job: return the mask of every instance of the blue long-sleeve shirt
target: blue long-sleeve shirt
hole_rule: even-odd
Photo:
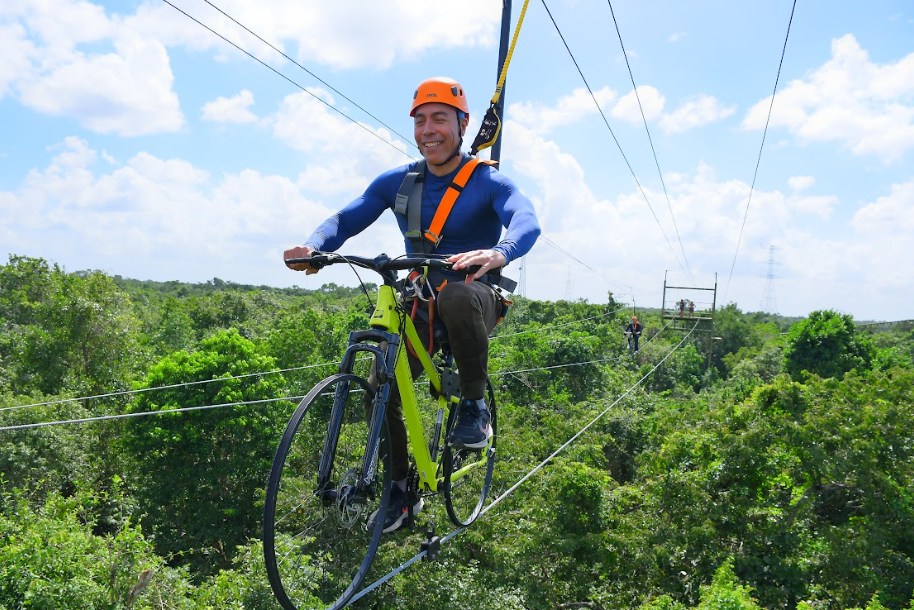
[[[494,249],[502,253],[508,263],[525,254],[531,249],[541,232],[532,202],[522,194],[513,181],[492,167],[481,163],[476,168],[457,200],[442,230],[442,239],[435,253],[446,255],[457,254],[478,249]],[[317,250],[335,251],[348,239],[360,233],[377,220],[386,209],[393,210],[399,188],[406,174],[416,169],[417,161],[383,173],[370,184],[363,194],[321,224],[304,243]],[[459,166],[452,173],[439,177],[426,170],[422,190],[421,225],[423,230],[427,229],[449,184],[459,170]],[[396,214],[397,221],[404,236],[407,230],[407,221],[404,215]],[[406,254],[414,254],[409,240],[404,238]],[[465,154],[460,166],[469,158]]]

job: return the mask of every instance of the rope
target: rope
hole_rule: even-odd
[[[490,102],[493,106],[498,103],[503,90],[509,66],[514,50],[524,19],[527,8],[530,0],[525,0],[517,22],[507,54],[504,62],[501,71],[495,91]]]
[[[8,411],[73,402],[138,394],[153,391],[178,388],[258,376],[262,376],[328,366],[334,366],[339,363],[329,362],[320,364],[301,366],[275,370],[202,380],[184,382],[166,385],[119,391],[81,397],[59,399],[48,401],[0,408],[0,413]]]
[[[510,47],[504,59],[496,88],[492,97],[490,105],[481,122],[479,130],[471,146],[470,155],[475,156],[479,151],[493,146],[498,138],[501,130],[501,120],[498,115],[499,103],[503,90],[508,69],[529,2],[529,0],[525,0],[522,10],[515,28]],[[496,162],[498,159],[493,158]]]
[[[791,27],[796,7],[796,0],[794,0],[783,44],[782,51],[777,72],[767,116],[754,171],[743,219],[738,236],[737,243],[724,292],[725,299],[729,288],[747,220],[752,197],[758,174],[760,164],[775,100],[778,85],[784,60]]]
[[[189,407],[130,413],[63,420],[13,425],[0,427],[0,431],[12,431],[67,424],[78,424],[122,419],[152,415],[158,415],[232,407],[260,404],[283,401],[300,401],[304,396],[288,396],[279,398],[263,399]]]
[[[697,322],[686,336],[650,370],[568,440],[536,466],[528,472],[508,489],[481,510],[478,518],[483,516],[499,504],[530,478],[587,431],[591,427],[639,386],[665,362],[675,351],[681,347],[698,326]],[[362,589],[347,602],[347,607],[384,584],[409,567],[428,553],[425,549],[418,553],[369,585]],[[462,525],[451,532],[441,539],[441,545],[445,544],[468,528]]]

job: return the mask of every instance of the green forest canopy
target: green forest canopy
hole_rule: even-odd
[[[639,354],[629,358],[621,331],[630,312],[616,303],[544,302],[519,298],[491,342],[490,371],[500,402],[496,493],[506,489],[605,410],[596,424],[495,509],[446,546],[438,562],[421,562],[371,595],[371,608],[493,608],[914,608],[914,408],[914,333],[910,322],[861,326],[845,314],[826,309],[797,320],[741,311],[732,303],[715,312],[713,334],[675,330],[655,312],[639,312],[647,327]],[[94,272],[68,273],[41,259],[12,256],[0,273],[0,608],[276,608],[262,568],[258,539],[263,487],[275,443],[298,397],[334,368],[349,331],[367,325],[367,301],[360,289],[329,285],[313,290],[242,286],[216,280],[203,284],[141,282]],[[125,418],[118,416],[232,403],[234,407]],[[21,424],[85,419],[85,423],[9,429]],[[418,549],[422,533],[396,534]]]

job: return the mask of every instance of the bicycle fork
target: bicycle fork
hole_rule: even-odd
[[[318,485],[315,493],[328,505],[335,503],[343,510],[352,503],[363,504],[366,498],[374,498],[382,427],[390,394],[392,377],[391,372],[396,356],[396,347],[400,338],[385,332],[372,330],[351,333],[348,347],[341,361],[340,372],[344,374],[353,374],[355,360],[360,351],[373,354],[378,371],[379,385],[371,399],[368,436],[360,470],[354,479],[345,474],[347,481],[340,480],[338,488],[334,488],[332,481],[333,470],[339,436],[348,405],[350,382],[345,380],[337,386],[330,414],[318,471]],[[378,344],[366,343],[368,339],[375,339]]]

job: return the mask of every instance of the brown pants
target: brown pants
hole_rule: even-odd
[[[461,393],[464,398],[479,399],[484,397],[487,379],[488,337],[496,325],[501,311],[501,304],[494,290],[488,285],[478,281],[470,283],[450,282],[437,295],[437,314],[447,329],[448,339],[460,376]],[[401,480],[407,477],[409,467],[407,447],[407,436],[399,393],[393,386],[387,408],[387,420],[390,434],[393,466],[392,475],[394,480]],[[428,321],[417,316],[414,322],[423,344],[428,347],[429,336]],[[409,356],[409,363],[414,380],[422,371],[421,363],[415,357]],[[373,369],[368,381],[374,386],[378,384],[376,373]]]

